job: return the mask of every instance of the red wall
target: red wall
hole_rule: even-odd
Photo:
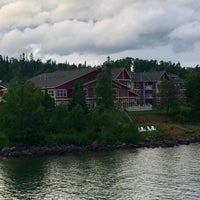
[[[63,100],[69,98],[73,97],[72,96],[72,90],[69,90],[73,88],[76,82],[85,83],[93,80],[96,79],[97,75],[101,72],[101,69],[97,69],[97,70],[87,74],[77,79],[73,80],[58,87],[55,89],[67,89],[67,97],[56,97],[56,100]]]

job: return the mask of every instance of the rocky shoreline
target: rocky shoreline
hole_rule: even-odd
[[[165,140],[167,139],[157,141],[150,139],[148,139],[137,144],[132,144],[110,145],[103,145],[93,144],[88,146],[84,146],[68,145],[70,146],[63,145],[52,147],[21,147],[3,148],[0,152],[0,156],[3,157],[33,157],[53,155],[62,155],[70,153],[75,153],[94,152],[98,152],[119,150],[128,149],[149,148],[153,148],[164,147],[162,148],[170,147],[174,147],[180,145],[188,145],[192,143],[196,143],[200,144],[200,138],[181,138],[183,139],[173,140]]]

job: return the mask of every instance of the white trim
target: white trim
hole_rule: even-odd
[[[67,89],[56,89],[56,97],[67,97]]]
[[[84,89],[85,95],[87,98],[88,96],[88,88],[84,88],[83,91]]]

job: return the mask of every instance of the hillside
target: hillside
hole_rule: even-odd
[[[145,140],[145,141],[150,139],[156,141],[166,141],[166,140],[177,143],[182,143],[199,142],[200,140],[200,124],[181,124],[176,122],[171,118],[167,116],[160,114],[156,114],[152,112],[138,112],[136,113],[132,113],[130,114],[131,118],[135,121],[138,127],[143,127],[152,126],[156,127],[156,131],[148,132],[150,131],[142,132],[141,135],[142,141]]]

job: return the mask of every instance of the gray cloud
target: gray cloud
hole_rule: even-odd
[[[187,23],[175,29],[171,32],[170,37],[172,43],[175,51],[178,52],[185,51],[189,49],[190,51],[195,45],[195,44],[200,42],[200,22],[198,21],[192,21],[194,22]]]
[[[175,2],[171,0],[98,0],[51,0],[47,1],[43,0],[36,0],[32,1],[22,0],[2,0],[0,3],[0,53],[5,55],[16,56],[23,52],[34,52],[39,55],[44,57],[49,56],[65,57],[75,54],[94,55],[115,54],[130,50],[139,50],[147,48],[154,48],[167,45],[173,49],[175,53],[184,52],[196,48],[196,44],[200,42],[199,30],[200,32],[200,2],[193,0],[178,0]]]

